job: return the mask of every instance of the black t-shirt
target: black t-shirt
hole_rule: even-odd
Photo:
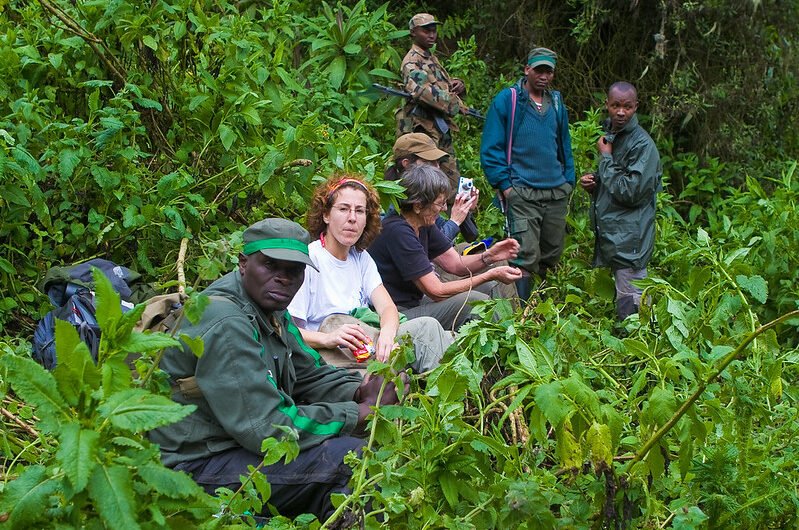
[[[396,214],[390,214],[382,220],[382,231],[367,250],[376,263],[385,287],[397,306],[406,307],[418,306],[423,294],[416,286],[413,281],[433,271],[431,261],[451,248],[451,243],[434,224],[420,228],[420,233],[418,238],[412,226],[402,217]]]

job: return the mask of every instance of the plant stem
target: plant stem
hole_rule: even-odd
[[[32,436],[36,438],[40,436],[38,432],[32,427],[20,419],[8,410],[4,408],[0,407],[0,413],[7,418],[12,421],[19,427],[27,433]]]
[[[740,506],[736,510],[726,513],[717,521],[716,526],[719,527],[724,527],[724,523],[728,521],[731,517],[740,512],[746,509],[756,505],[773,496],[782,491],[778,490],[775,490],[754,499]]]
[[[374,406],[374,413],[368,441],[363,453],[364,455],[360,465],[359,473],[352,491],[329,518],[321,525],[320,530],[328,528],[343,514],[345,509],[351,504],[352,500],[360,496],[367,483],[365,479],[366,470],[369,459],[369,455],[373,446],[377,427],[376,414],[379,410],[383,394],[389,380],[384,377]]]
[[[185,287],[186,283],[184,267],[188,244],[188,238],[183,238],[181,239],[179,251],[176,263],[178,282],[178,293],[185,296]]]

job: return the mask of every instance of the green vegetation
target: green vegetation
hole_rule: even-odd
[[[386,518],[392,528],[787,528],[799,525],[799,408],[799,304],[799,176],[797,172],[797,39],[795,2],[744,1],[629,3],[585,0],[561,3],[460,3],[456,13],[429,3],[430,11],[448,19],[439,48],[451,74],[467,79],[469,104],[484,110],[493,94],[517,75],[521,58],[534,41],[560,51],[557,82],[570,108],[577,173],[592,169],[601,91],[615,78],[629,78],[641,87],[643,117],[664,155],[664,192],[659,196],[658,239],[640,317],[614,324],[611,277],[589,266],[593,245],[583,192],[574,193],[564,265],[519,313],[502,302],[481,308],[505,318],[468,325],[442,365],[399,406],[381,408],[372,424],[369,447],[353,473],[356,495],[340,500],[371,528]],[[132,332],[132,316],[117,314],[111,288],[98,281],[104,339],[97,367],[70,327],[59,327],[59,368],[49,374],[28,358],[33,325],[50,304],[34,285],[49,265],[103,256],[132,266],[159,283],[172,282],[181,239],[190,240],[185,267],[189,283],[201,286],[231,268],[243,226],[268,215],[301,219],[313,184],[337,169],[363,173],[378,187],[386,204],[402,190],[381,178],[393,139],[395,101],[365,91],[373,81],[391,84],[407,44],[403,27],[416,5],[389,8],[366,0],[345,6],[307,2],[81,2],[0,0],[0,407],[0,515],[12,528],[225,527],[255,524],[244,512],[260,509],[270,489],[257,472],[241,490],[209,498],[184,476],[162,468],[143,432],[189,412],[171,402],[156,364],[158,350],[175,339]],[[484,191],[479,225],[498,235],[502,226],[478,172],[479,124],[465,119],[456,143],[464,173],[477,177]],[[297,448],[290,438],[264,441],[268,462],[292,455]],[[313,520],[274,518],[270,527],[319,527]],[[134,379],[123,360],[129,351],[144,353]]]

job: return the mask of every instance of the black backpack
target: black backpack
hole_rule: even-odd
[[[49,312],[40,320],[34,333],[32,358],[48,369],[54,369],[57,363],[55,348],[55,319],[60,319],[74,325],[80,337],[87,345],[96,363],[100,339],[100,330],[95,316],[96,312],[93,292],[92,266],[100,269],[111,282],[115,290],[120,295],[123,312],[131,309],[135,304],[151,297],[155,292],[150,286],[141,281],[141,276],[134,271],[105,259],[94,259],[78,265],[50,268],[39,286],[40,290],[47,294],[55,309]]]

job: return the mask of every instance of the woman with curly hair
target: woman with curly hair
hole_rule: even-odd
[[[452,340],[451,335],[444,331],[436,320],[428,317],[415,319],[400,325],[398,311],[383,284],[374,261],[364,249],[370,245],[381,229],[380,206],[377,193],[371,186],[356,176],[347,174],[334,176],[318,186],[313,195],[307,217],[307,226],[314,241],[309,246],[309,253],[319,272],[307,267],[304,283],[288,308],[307,344],[325,354],[325,350],[354,352],[373,341],[376,359],[386,362],[396,346],[395,337],[409,334],[414,345],[416,360],[411,366],[418,372],[425,372],[435,367]],[[379,318],[379,332],[363,324],[350,315],[359,310],[372,307]],[[333,364],[345,364],[333,358]]]

